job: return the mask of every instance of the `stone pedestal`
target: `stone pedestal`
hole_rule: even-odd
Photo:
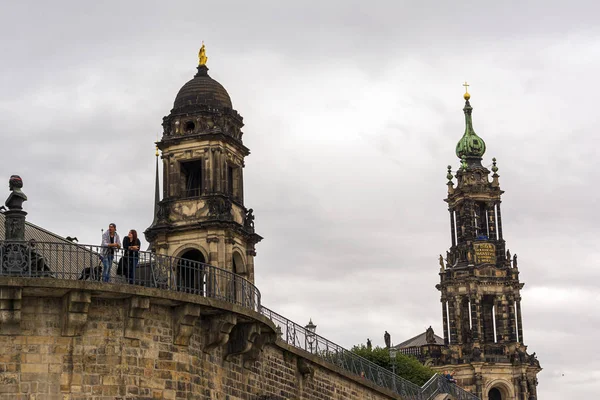
[[[27,214],[25,211],[19,210],[9,210],[4,212],[5,218],[5,240],[10,241],[24,241],[25,239],[24,235],[25,225],[25,218]]]

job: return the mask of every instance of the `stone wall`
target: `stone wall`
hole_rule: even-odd
[[[310,354],[289,346],[269,333],[265,327],[274,332],[274,326],[262,316],[255,314],[255,322],[251,322],[253,312],[205,298],[191,300],[198,296],[166,292],[163,297],[155,290],[125,286],[86,282],[52,281],[53,287],[44,287],[42,279],[11,279],[8,287],[6,278],[0,278],[0,400],[17,399],[218,399],[226,400],[247,399],[319,399],[395,399],[399,397],[360,378],[326,363]],[[34,281],[40,283],[34,287],[28,285]]]

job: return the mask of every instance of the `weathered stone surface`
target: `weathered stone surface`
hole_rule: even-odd
[[[150,308],[150,299],[146,297],[134,296],[129,299],[126,305],[127,309],[125,329],[124,336],[128,338],[134,338],[132,339],[140,338],[143,334],[146,311]]]
[[[207,320],[207,335],[205,339],[205,344],[203,348],[203,352],[210,352],[217,347],[226,344],[229,339],[231,331],[236,323],[237,319],[236,314],[230,313],[216,315]]]
[[[21,312],[21,307],[22,289],[17,287],[0,287],[0,335],[15,335],[20,332]]]
[[[195,322],[199,319],[201,312],[200,306],[192,304],[185,304],[174,308],[173,331],[174,334],[173,339],[174,344],[187,346],[193,333]]]
[[[79,291],[72,291],[63,296],[62,317],[62,336],[77,336],[82,334],[85,324],[87,321],[88,312],[91,301],[91,292]]]
[[[103,292],[95,288],[88,304],[85,295],[73,294],[70,300],[79,300],[69,310],[87,311],[87,322],[79,328],[80,336],[62,336],[62,320],[66,291],[56,298],[56,288],[49,288],[45,296],[38,285],[34,296],[23,290],[21,300],[23,329],[15,336],[0,336],[0,399],[133,399],[229,399],[233,400],[266,398],[315,400],[334,399],[364,400],[400,399],[392,394],[311,355],[289,346],[279,340],[272,344],[269,334],[275,335],[275,327],[258,314],[233,314],[236,318],[228,317],[233,311],[208,309],[215,317],[196,320],[196,307],[183,308],[169,299],[172,293],[165,293],[165,297],[132,296],[123,292]],[[223,325],[250,320],[252,315],[256,317],[253,323],[240,323],[239,337],[244,339],[245,354],[224,359],[228,346],[215,345],[210,353],[203,352],[209,341],[220,337],[219,343],[223,342],[229,328]],[[187,346],[172,345],[177,322],[195,325]],[[300,362],[313,367],[312,379],[304,379],[298,368]],[[212,337],[207,334],[209,323],[219,327],[220,334]],[[127,337],[128,330],[135,329],[136,338]],[[29,286],[39,280],[29,279]],[[247,358],[255,352],[256,360]],[[130,288],[143,294],[143,289]]]

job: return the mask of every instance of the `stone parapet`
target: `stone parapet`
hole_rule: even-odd
[[[181,399],[329,399],[372,400],[401,398],[387,390],[276,339],[276,329],[271,320],[251,310],[226,302],[189,294],[132,286],[35,278],[14,278],[0,277],[0,302],[2,321],[0,339],[0,399],[131,399],[136,398]]]

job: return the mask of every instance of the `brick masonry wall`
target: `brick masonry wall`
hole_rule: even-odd
[[[124,334],[127,323],[127,299],[116,299],[92,297],[86,322],[81,335],[70,337],[61,336],[62,301],[60,297],[22,297],[21,304],[20,334],[0,335],[0,400],[133,399],[210,399],[233,400],[301,399],[312,400],[337,399],[359,400],[393,399],[398,397],[383,390],[376,389],[370,383],[316,361],[312,357],[279,342],[265,346],[258,361],[245,368],[241,356],[234,356],[229,360],[224,359],[224,346],[220,346],[208,353],[202,351],[208,327],[201,318],[196,324],[188,346],[173,345],[173,315],[171,306],[152,304],[145,314],[143,329],[138,339],[127,338]],[[299,358],[307,360],[314,373],[302,375],[299,370]]]

